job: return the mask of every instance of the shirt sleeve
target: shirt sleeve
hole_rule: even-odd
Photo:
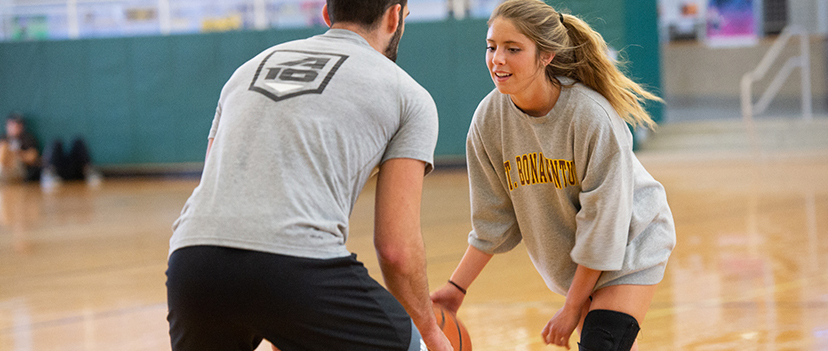
[[[590,122],[578,126],[578,133],[583,137],[576,139],[576,157],[577,167],[584,170],[579,198],[581,207],[576,216],[576,231],[575,244],[571,252],[572,261],[592,269],[607,271],[621,270],[627,245],[632,212],[634,188],[633,161],[630,131],[622,119],[612,111],[600,110],[596,115],[589,118]]]
[[[488,152],[481,136],[473,120],[467,139],[467,159],[470,188],[472,230],[469,235],[468,243],[481,251],[491,254],[507,252],[519,244],[522,239],[511,199],[505,186],[506,182],[501,158],[493,157]]]
[[[399,128],[390,140],[382,158],[382,162],[395,158],[408,158],[420,160],[426,163],[425,175],[433,170],[433,161],[438,135],[439,124],[437,108],[430,94],[423,88],[411,80],[409,86],[400,88],[402,92],[409,92],[400,97],[401,120]]]

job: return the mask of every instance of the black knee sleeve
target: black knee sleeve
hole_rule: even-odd
[[[635,318],[625,313],[608,310],[594,310],[589,312],[585,318],[579,345],[579,351],[629,351],[634,343],[640,328],[638,323]]]

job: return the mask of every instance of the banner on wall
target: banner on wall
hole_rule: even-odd
[[[12,13],[2,18],[2,23],[3,27],[0,31],[5,32],[0,38],[11,41],[21,41],[55,39],[68,39],[66,6],[54,5],[38,5],[36,6],[17,6]]]
[[[758,44],[758,21],[754,5],[757,0],[710,0],[708,4],[706,20],[706,44],[713,47],[727,47],[750,46]]]
[[[44,15],[34,15],[32,16],[15,16],[12,22],[11,28],[10,39],[19,41],[38,40],[49,39],[49,34],[48,17]]]

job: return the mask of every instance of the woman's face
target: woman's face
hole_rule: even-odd
[[[544,66],[542,62],[545,58],[538,59],[537,48],[535,43],[525,35],[518,31],[511,21],[502,17],[498,17],[492,23],[488,30],[487,39],[487,50],[486,59],[492,80],[499,91],[504,94],[514,95],[522,93],[536,84],[545,80]]]

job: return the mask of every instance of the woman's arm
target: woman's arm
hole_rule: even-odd
[[[485,253],[481,251],[473,246],[469,245],[463,257],[455,270],[451,276],[450,281],[456,284],[447,283],[431,295],[432,301],[442,305],[450,311],[456,313],[462,303],[465,296],[465,292],[487,264],[493,255]]]
[[[570,336],[582,319],[583,307],[589,303],[589,298],[602,272],[598,270],[594,270],[578,264],[575,275],[566,296],[565,304],[547,324],[543,330],[542,335],[546,343],[564,347],[570,350],[569,341]]]

